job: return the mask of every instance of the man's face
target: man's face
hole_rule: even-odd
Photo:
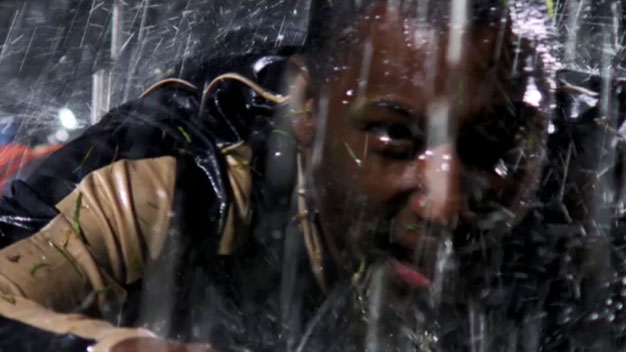
[[[438,279],[437,258],[473,244],[478,238],[493,236],[522,215],[526,197],[532,190],[538,175],[544,136],[543,119],[539,108],[546,105],[548,95],[540,81],[539,67],[532,67],[525,55],[517,56],[508,46],[512,36],[487,26],[469,27],[463,35],[460,60],[455,61],[449,45],[450,30],[417,25],[415,21],[388,7],[379,7],[363,19],[358,28],[358,43],[347,49],[345,65],[336,69],[327,87],[319,96],[328,98],[327,113],[323,116],[316,110],[317,127],[321,142],[318,162],[313,165],[315,195],[323,229],[348,263],[363,261],[387,263],[400,281],[415,287],[428,287]],[[310,159],[315,160],[315,146],[312,146]],[[521,74],[514,79],[514,70]]]

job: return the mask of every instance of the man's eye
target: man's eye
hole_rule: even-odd
[[[379,124],[370,124],[366,129],[369,134],[370,142],[374,150],[379,152],[385,156],[396,158],[408,158],[412,156],[416,150],[421,147],[423,138],[421,133],[407,124],[392,123],[392,124],[381,123]]]
[[[406,126],[399,124],[395,124],[387,125],[383,124],[375,127],[371,129],[379,140],[384,143],[405,142],[403,141],[410,142],[413,138],[413,134],[411,130]]]

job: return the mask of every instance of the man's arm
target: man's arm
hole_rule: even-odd
[[[124,329],[115,327],[101,320],[89,319],[83,315],[69,313],[79,307],[85,308],[96,307],[101,313],[110,304],[123,301],[125,293],[124,286],[141,279],[144,263],[159,254],[166,237],[175,181],[175,160],[172,156],[131,161],[123,160],[92,172],[67,196],[56,205],[60,213],[37,233],[0,251],[0,316],[26,324],[45,332],[42,336],[73,334],[83,339],[97,341],[95,350],[104,350],[116,343],[130,337],[152,337],[150,332],[140,329]]]
[[[207,109],[219,115],[198,114],[202,93],[188,85],[171,82],[151,90],[140,99],[112,110],[103,120],[49,158],[27,180],[14,183],[13,197],[4,198],[0,207],[0,244],[13,243],[0,251],[0,282],[1,303],[7,304],[0,312],[0,318],[19,324],[23,322],[41,333],[37,336],[50,341],[50,345],[72,333],[83,344],[87,341],[98,342],[95,350],[104,350],[116,342],[127,341],[121,346],[142,345],[152,333],[138,329],[119,329],[101,320],[92,320],[83,315],[75,315],[76,308],[97,315],[125,299],[125,286],[142,278],[144,266],[160,255],[166,239],[168,227],[174,226],[176,232],[187,236],[203,257],[230,254],[238,240],[239,227],[245,228],[251,185],[250,168],[253,152],[239,137],[232,140],[220,136],[233,136],[230,116],[239,117],[237,111],[224,115],[222,109]],[[19,350],[26,345],[9,344],[0,329],[0,349]],[[160,347],[175,350],[187,345],[160,341]],[[238,84],[233,89],[248,89],[246,84]],[[236,136],[245,137],[246,133],[239,131]]]

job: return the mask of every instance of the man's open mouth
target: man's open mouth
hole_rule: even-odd
[[[392,243],[387,239],[382,242],[377,242],[377,249],[384,253],[384,261],[389,270],[393,279],[400,284],[409,288],[422,290],[431,288],[433,283],[432,279],[438,250],[437,242],[435,239],[420,235],[418,236],[411,236],[410,240],[407,235],[404,240]]]
[[[414,289],[428,289],[432,287],[432,282],[418,267],[413,264],[390,257],[387,262],[390,270],[394,278],[398,281]]]

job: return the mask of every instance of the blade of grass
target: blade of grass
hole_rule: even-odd
[[[65,250],[52,241],[49,241],[49,244],[54,248],[71,264],[74,269],[84,282],[86,279],[85,275],[79,267],[75,260],[70,253]]]
[[[192,141],[190,136],[186,130],[181,126],[177,126],[177,128],[181,133],[187,142],[187,143],[191,143]]]
[[[30,276],[33,277],[34,277],[35,273],[41,268],[48,266],[49,266],[49,264],[42,261],[41,261],[33,265],[33,266],[30,271]]]
[[[554,4],[553,0],[546,0],[546,5],[547,5],[550,18],[554,18],[555,14]]]
[[[94,147],[92,146],[90,146],[79,166],[73,170],[73,173],[75,173],[81,170],[81,169],[84,165],[87,159],[89,158],[93,151]]]
[[[0,299],[2,299],[13,305],[17,302],[16,301],[14,297],[10,295],[5,295],[7,294],[0,293]]]
[[[80,223],[80,212],[82,205],[82,200],[83,194],[79,192],[75,203],[75,207],[74,209],[72,227],[77,236],[80,236],[82,233],[82,229]]]

